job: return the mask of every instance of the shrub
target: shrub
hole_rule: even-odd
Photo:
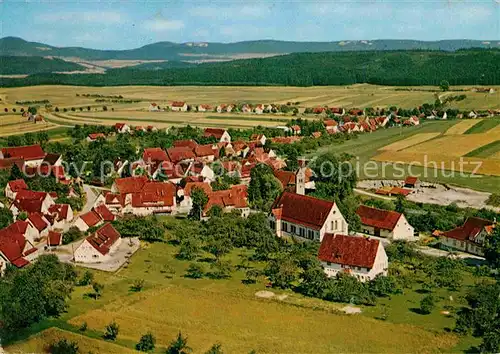
[[[156,339],[155,338],[150,331],[140,338],[139,342],[135,345],[136,350],[144,352],[148,352],[154,350],[155,346]]]
[[[114,341],[116,338],[119,332],[119,328],[118,324],[114,321],[107,325],[105,329],[106,329],[104,336],[104,339]]]
[[[426,295],[420,302],[420,312],[423,314],[430,314],[435,307],[435,304],[436,300],[433,294],[428,294],[430,295]]]
[[[74,354],[78,353],[78,347],[77,343],[73,342],[71,342],[65,339],[62,339],[50,345],[49,350],[50,354]]]
[[[199,264],[195,263],[191,263],[187,269],[186,272],[185,277],[191,278],[195,279],[202,278],[205,272],[203,266]]]
[[[94,277],[93,273],[88,270],[87,269],[78,283],[79,286],[85,286],[91,284],[94,278]]]

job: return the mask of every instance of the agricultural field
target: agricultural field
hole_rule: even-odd
[[[406,139],[402,140],[396,142],[383,147],[379,150],[390,151],[398,151],[429,140],[441,135],[441,133],[422,133],[416,134]],[[454,127],[450,128],[451,129]]]
[[[479,119],[470,119],[468,120],[463,120],[453,126],[445,132],[445,135],[456,135],[463,134],[470,130],[471,129],[477,124],[482,122],[485,120]]]
[[[90,299],[84,295],[92,291],[90,286],[76,287],[71,299],[69,310],[58,319],[44,321],[33,330],[38,333],[6,348],[7,352],[38,352],[54,338],[64,337],[77,342],[84,351],[117,353],[116,347],[121,347],[124,353],[135,345],[142,334],[150,330],[157,338],[158,353],[169,344],[179,331],[188,337],[188,344],[195,353],[204,353],[213,343],[220,342],[225,353],[247,353],[254,349],[258,353],[313,352],[317,353],[348,352],[374,353],[379,352],[434,353],[461,350],[477,344],[473,338],[456,336],[445,332],[445,328],[453,328],[454,318],[440,313],[439,309],[460,307],[464,288],[452,294],[456,301],[451,303],[445,295],[431,315],[424,316],[412,311],[424,295],[412,290],[395,296],[393,301],[381,299],[381,304],[374,307],[361,306],[362,314],[346,315],[338,311],[345,305],[305,297],[290,291],[272,290],[277,294],[271,299],[257,297],[255,292],[266,289],[263,282],[243,286],[244,270],[234,270],[230,279],[220,280],[183,278],[189,262],[175,259],[177,248],[167,243],[146,244],[134,255],[129,265],[114,274],[105,274],[94,270],[96,280],[105,286],[100,299]],[[104,326],[115,320],[121,328],[114,343],[102,341]],[[239,264],[248,251],[239,248],[225,257],[234,265]],[[145,288],[140,292],[132,292],[129,288],[137,278],[145,280]],[[386,308],[388,316],[383,322],[379,318],[382,307]],[[85,332],[78,331],[84,321],[89,326]],[[468,274],[466,283],[474,283],[474,279]]]

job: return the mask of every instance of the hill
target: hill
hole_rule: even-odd
[[[455,52],[415,51],[342,52],[324,53],[301,53],[257,59],[238,60],[220,63],[201,64],[190,68],[174,68],[162,70],[140,70],[136,68],[109,69],[105,74],[83,74],[73,75],[37,74],[20,79],[0,78],[0,86],[19,86],[45,84],[57,84],[99,86],[132,85],[278,85],[301,86],[330,85],[344,85],[360,83],[367,83],[385,85],[437,85],[443,80],[447,80],[453,85],[500,85],[500,78],[497,74],[500,70],[500,50],[462,50]]]
[[[31,56],[0,56],[0,75],[30,74],[75,71],[85,70],[85,68],[77,64],[54,58],[47,58]]]
[[[500,48],[500,41],[458,40],[447,40],[430,42],[411,40],[384,40],[360,41],[310,42],[301,42],[266,40],[247,41],[232,43],[215,43],[211,42],[199,43],[185,43],[159,42],[128,50],[100,50],[77,47],[58,47],[36,42],[29,42],[17,37],[5,37],[0,40],[0,51],[3,55],[18,56],[40,56],[75,57],[87,60],[167,60],[184,61],[202,58],[207,59],[218,59],[222,56],[236,57],[247,54],[260,54],[267,56],[271,54],[285,54],[303,52],[327,52],[401,50],[432,50],[453,51],[470,48]]]

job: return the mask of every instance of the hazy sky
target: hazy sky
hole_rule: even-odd
[[[321,1],[308,0],[296,1],[196,1],[192,0],[180,1],[64,1],[57,0],[37,1],[30,0],[22,1],[0,0],[0,37],[13,36],[58,46],[81,46],[108,49],[122,49],[133,48],[159,41],[187,42],[192,41],[230,42],[257,39],[269,39],[311,41],[394,39],[413,39],[428,40],[451,39],[471,39],[500,40],[500,0],[465,1],[439,0],[425,0],[409,1],[405,0]]]

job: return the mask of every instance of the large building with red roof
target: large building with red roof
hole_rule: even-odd
[[[28,223],[20,221],[0,230],[0,276],[4,272],[8,264],[11,264],[18,268],[21,268],[27,265],[38,256],[38,251],[25,235],[29,228]]]
[[[487,238],[492,234],[495,227],[497,226],[496,223],[485,219],[474,217],[469,217],[463,225],[454,229],[441,233],[440,238],[441,246],[446,249],[458,250],[476,255],[483,256],[484,254],[484,245]]]
[[[339,209],[336,203],[286,191],[277,198],[273,204],[271,213],[269,216],[270,225],[278,237],[289,236],[299,237],[303,239],[322,241],[323,237],[326,233],[342,233],[347,234],[348,230],[348,224]]]
[[[74,254],[75,262],[88,263],[95,263],[104,262],[110,259],[111,255],[114,253],[121,243],[121,236],[111,224],[107,223],[101,227],[94,233],[86,238],[79,247],[75,250]]]
[[[22,146],[14,147],[5,147],[0,150],[0,159],[19,159],[23,161],[28,166],[39,166],[42,162],[46,155],[41,146],[37,144],[37,145]]]
[[[361,219],[362,229],[363,233],[374,236],[387,238],[393,240],[405,240],[410,241],[414,240],[414,228],[409,223],[404,215],[395,211],[384,210],[370,207],[365,205],[360,205],[356,212]]]
[[[322,265],[325,272],[328,277],[333,277],[340,273],[346,274],[355,277],[362,282],[372,280],[378,275],[386,276],[388,268],[388,258],[382,244],[379,240],[362,237],[341,235],[342,234],[325,234],[322,241],[318,254],[318,258]]]
[[[14,200],[18,191],[23,190],[27,190],[29,189],[26,183],[23,179],[16,179],[18,180],[9,181],[5,189],[5,195],[8,199],[13,200]]]

